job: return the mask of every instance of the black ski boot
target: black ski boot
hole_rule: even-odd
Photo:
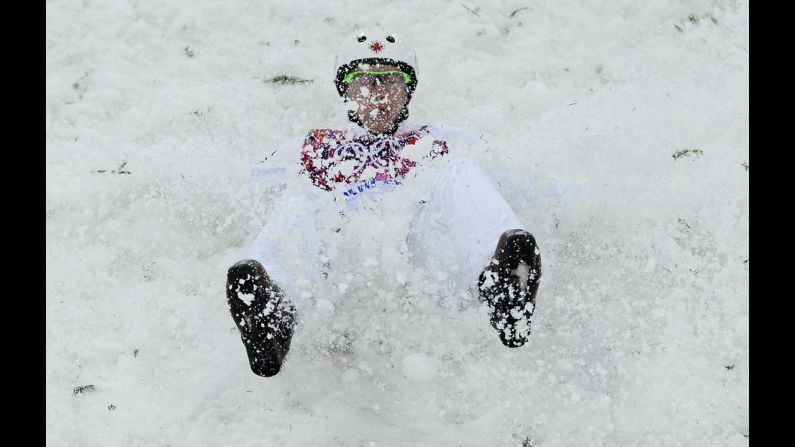
[[[507,347],[520,347],[526,342],[530,333],[530,319],[535,307],[535,298],[541,277],[541,269],[540,254],[533,236],[528,231],[518,229],[504,231],[499,241],[492,260],[479,277],[478,286],[481,301],[486,302],[491,309],[490,323],[498,332],[501,341]]]
[[[277,285],[271,281],[262,265],[257,260],[242,260],[228,269],[226,290],[227,300],[231,314],[240,332],[242,340],[246,348],[251,369],[257,375],[270,377],[278,373],[289,349],[295,320],[295,307]]]

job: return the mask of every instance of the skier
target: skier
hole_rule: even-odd
[[[288,352],[303,298],[297,283],[298,277],[321,279],[324,273],[321,252],[329,226],[323,210],[336,210],[341,215],[367,212],[367,207],[358,206],[369,197],[388,199],[425,173],[431,178],[423,187],[422,200],[417,201],[409,231],[403,236],[411,249],[413,261],[430,269],[446,269],[462,287],[476,286],[479,300],[488,304],[491,323],[505,347],[521,347],[527,340],[541,274],[540,254],[534,238],[523,226],[477,163],[467,158],[455,158],[455,150],[468,142],[448,127],[407,125],[408,107],[418,82],[416,56],[396,34],[374,29],[356,33],[344,43],[337,56],[335,83],[339,95],[355,108],[348,111],[348,119],[355,124],[346,129],[312,129],[304,138],[274,152],[271,161],[282,157],[283,164],[254,171],[255,177],[266,184],[282,186],[282,198],[248,252],[249,258],[236,263],[227,272],[226,299],[245,346],[252,371],[267,378],[278,373]]]

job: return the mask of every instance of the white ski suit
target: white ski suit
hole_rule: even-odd
[[[278,149],[267,159],[252,166],[252,185],[257,196],[278,197],[265,225],[248,251],[248,257],[260,261],[274,281],[281,286],[299,310],[306,305],[307,296],[302,285],[323,279],[323,268],[343,256],[361,256],[370,259],[369,268],[378,268],[378,256],[405,254],[412,265],[437,272],[459,290],[473,290],[479,275],[493,254],[500,235],[507,229],[525,228],[491,181],[476,162],[462,154],[479,139],[456,129],[434,126],[410,126],[403,124],[394,135],[375,137],[357,127],[344,130],[318,129]]]

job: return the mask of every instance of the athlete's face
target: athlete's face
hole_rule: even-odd
[[[361,74],[354,78],[345,95],[346,98],[358,104],[357,116],[365,128],[375,133],[384,133],[392,127],[406,103],[408,98],[407,85],[404,80],[399,74],[377,75]],[[362,68],[368,71],[386,71],[399,70],[396,66],[389,65],[376,65]]]

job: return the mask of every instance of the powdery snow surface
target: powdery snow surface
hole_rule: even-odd
[[[749,444],[748,202],[748,4],[741,1],[423,1],[291,2],[54,0],[47,3],[47,384],[47,439],[50,446],[265,446],[639,446],[658,445],[741,446]],[[274,206],[272,196],[252,202],[248,194],[249,162],[266,158],[276,146],[313,128],[342,126],[345,109],[332,84],[335,48],[355,28],[376,22],[395,28],[416,44],[420,81],[411,108],[412,122],[450,125],[484,134],[489,149],[473,156],[487,170],[541,247],[544,271],[529,343],[518,349],[503,348],[482,306],[450,306],[442,273],[411,270],[396,256],[338,258],[328,280],[309,279],[304,293],[315,304],[305,311],[283,371],[271,380],[252,375],[224,297],[225,269],[241,258]],[[264,82],[282,74],[313,82],[286,84]]]

